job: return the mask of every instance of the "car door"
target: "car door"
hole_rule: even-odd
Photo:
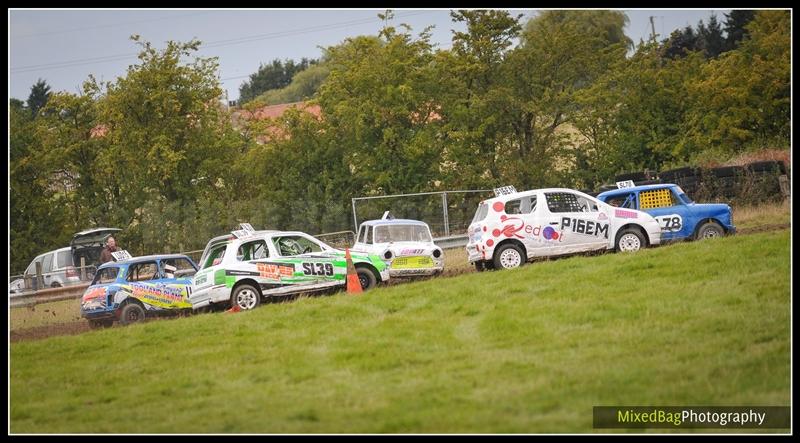
[[[45,254],[42,264],[42,275],[43,273],[45,287],[50,287],[55,280],[53,273],[53,264],[55,253],[51,253]]]
[[[587,196],[576,192],[560,191],[543,192],[547,204],[542,209],[547,211],[546,223],[542,231],[542,238],[549,242],[557,243],[555,250],[560,253],[568,253],[586,251],[607,248],[610,232],[610,223],[608,215],[600,209],[598,203]]]
[[[506,214],[501,216],[502,226],[496,230],[500,232],[499,238],[507,237],[521,241],[525,247],[528,259],[541,254],[539,250],[544,246],[539,237],[541,234],[542,225],[545,221],[541,212],[537,210],[537,194],[533,194],[508,200],[504,203],[503,212]]]
[[[653,216],[658,222],[662,232],[662,240],[669,240],[673,239],[684,238],[691,235],[691,228],[686,226],[685,221],[688,215],[686,206],[682,204],[671,188],[663,188],[640,191],[638,196],[639,208]]]

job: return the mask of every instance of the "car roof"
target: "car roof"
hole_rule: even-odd
[[[410,224],[421,225],[427,226],[427,223],[418,220],[406,219],[380,219],[376,220],[369,220],[362,223],[362,225],[368,225],[372,226],[379,225],[406,224]]]
[[[651,190],[666,188],[676,186],[675,184],[669,183],[665,183],[661,184],[657,184],[643,185],[631,187],[615,189],[603,192],[598,194],[597,198],[621,194]]]
[[[39,254],[35,257],[33,261],[37,260],[35,259],[41,257],[42,257],[49,254],[61,252],[66,251],[70,251],[71,247],[67,246],[69,247],[64,247],[49,251]]]
[[[573,189],[567,188],[541,188],[539,189],[534,189],[516,192],[493,197],[488,199],[484,200],[484,202],[500,201],[507,201],[516,198],[524,197],[540,192],[562,192],[579,193],[583,194],[588,195],[581,191]]]
[[[125,265],[148,261],[161,260],[165,259],[178,258],[186,258],[191,260],[189,257],[183,254],[153,254],[155,255],[139,256],[130,258],[130,259],[112,262],[105,263],[100,266],[103,267],[117,265]]]

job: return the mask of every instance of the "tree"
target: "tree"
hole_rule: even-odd
[[[64,202],[65,196],[58,191],[40,150],[33,118],[21,101],[12,99],[9,109],[9,187],[9,211],[10,271],[12,275],[21,274],[36,255],[46,250],[62,247],[68,243],[74,224],[68,216]]]
[[[577,158],[582,154],[574,150],[575,138],[574,124],[582,111],[577,98],[580,92],[588,87],[614,64],[624,59],[629,40],[618,38],[625,22],[623,13],[605,14],[599,17],[616,24],[618,30],[614,33],[606,27],[598,28],[593,20],[599,16],[568,11],[548,11],[532,19],[522,36],[522,44],[510,53],[504,65],[503,82],[509,86],[504,113],[507,117],[507,127],[500,152],[505,175],[514,183],[525,188],[553,185],[566,185]]]
[[[250,75],[249,81],[245,81],[240,88],[240,94],[239,103],[243,104],[252,100],[267,91],[280,89],[288,86],[291,82],[294,75],[306,69],[310,66],[317,63],[317,61],[303,58],[299,63],[295,63],[294,60],[287,60],[284,62],[278,59],[274,59],[270,64],[261,64],[257,72]]]
[[[691,52],[703,50],[701,40],[692,27],[687,25],[684,29],[673,31],[668,39],[663,43],[662,48],[663,57],[669,59],[676,59],[684,57]]]
[[[46,104],[51,95],[50,87],[45,80],[40,79],[31,87],[31,91],[27,100],[27,106],[34,117],[38,115],[40,111]]]
[[[288,86],[280,89],[270,89],[249,102],[259,105],[272,105],[286,103],[292,103],[310,99],[315,95],[317,91],[330,73],[329,68],[323,64],[315,64],[304,70],[296,73]]]
[[[715,149],[728,155],[741,152],[751,147],[763,147],[773,145],[788,146],[790,134],[790,94],[791,88],[790,69],[791,63],[790,40],[791,27],[789,11],[766,10],[757,12],[754,18],[746,27],[748,36],[741,41],[737,49],[729,51],[704,66],[697,79],[688,85],[689,101],[694,104],[687,122],[687,144],[695,149]]]
[[[715,58],[720,54],[726,50],[726,46],[721,27],[714,14],[712,14],[706,27],[701,19],[698,26],[698,37],[700,41],[700,46],[703,48],[706,58]]]
[[[436,55],[434,65],[439,86],[436,101],[440,106],[437,112],[441,117],[441,131],[445,155],[440,169],[447,187],[471,189],[499,184],[502,179],[497,163],[497,152],[503,116],[502,105],[508,92],[502,86],[501,69],[508,52],[521,30],[519,22],[521,15],[515,17],[504,11],[468,11],[450,11],[454,21],[466,23],[467,32],[453,32],[451,51],[441,51]]]
[[[217,199],[229,199],[237,190],[237,177],[228,169],[235,155],[242,148],[240,139],[230,126],[230,120],[220,102],[222,94],[218,79],[216,59],[196,58],[190,63],[183,63],[181,58],[190,56],[198,49],[200,42],[195,40],[186,43],[170,42],[160,51],[133,35],[132,40],[140,45],[139,63],[130,66],[125,76],[108,83],[99,83],[92,76],[85,82],[82,96],[60,93],[51,99],[39,128],[43,149],[65,173],[73,177],[77,184],[74,199],[81,219],[100,225],[123,227],[127,245],[137,244],[140,249],[154,251],[192,236],[192,209],[198,201],[210,194]],[[161,217],[151,217],[149,212],[157,212]]]
[[[340,144],[346,146],[351,175],[357,194],[410,192],[430,189],[437,176],[441,146],[435,138],[434,116],[437,105],[438,83],[431,68],[433,57],[429,29],[423,30],[415,40],[406,24],[401,26],[402,32],[391,26],[384,27],[378,37],[355,37],[325,51],[330,74],[318,93],[318,100],[326,120]],[[391,19],[391,12],[381,18]]]
[[[748,32],[746,27],[755,16],[756,11],[750,10],[733,9],[729,14],[724,14],[726,19],[724,26],[724,30],[726,35],[725,46],[726,51],[732,50],[736,48],[740,41],[742,41]]]

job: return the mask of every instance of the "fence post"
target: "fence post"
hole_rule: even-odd
[[[42,273],[42,263],[40,262],[36,262],[35,265],[36,273],[37,289],[41,289],[44,288],[44,279]]]
[[[80,270],[81,268],[80,275],[80,280],[85,282],[86,278],[85,258],[85,256],[84,258],[83,255],[80,259]]]
[[[25,273],[23,277],[24,283],[24,288],[27,289],[32,289],[32,279],[30,275],[26,274]]]
[[[355,204],[356,199],[355,198],[351,198],[353,212],[354,222],[355,232],[358,232],[358,227],[356,211]]]
[[[445,237],[449,237],[449,222],[447,202],[447,193],[443,191],[442,196],[443,213]]]

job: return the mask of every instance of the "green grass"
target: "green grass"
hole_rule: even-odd
[[[788,405],[790,396],[790,297],[789,230],[658,247],[633,254],[608,254],[541,262],[512,271],[477,273],[380,288],[361,296],[336,295],[265,305],[251,312],[209,314],[11,344],[10,429],[13,433],[513,433],[592,432],[592,407],[596,405]]]

